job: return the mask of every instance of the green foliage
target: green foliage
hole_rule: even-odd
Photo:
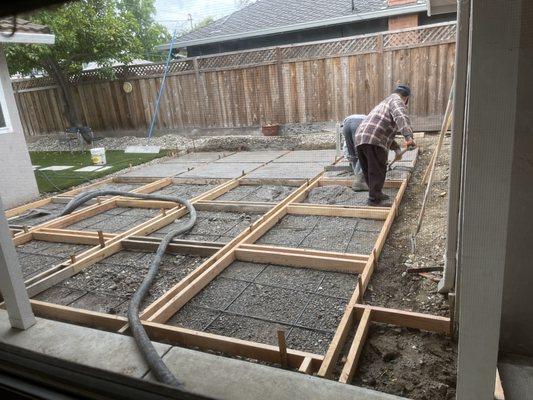
[[[57,151],[43,152],[30,152],[30,157],[33,165],[39,165],[43,167],[55,165],[70,165],[74,167],[68,170],[56,171],[45,171],[35,170],[35,175],[40,193],[54,192],[60,189],[67,189],[71,187],[89,182],[93,180],[129,167],[131,165],[137,165],[168,155],[168,151],[163,150],[158,154],[128,154],[118,150],[106,150],[107,165],[113,167],[101,172],[76,172],[73,170],[87,166],[92,165],[90,151],[61,152]]]
[[[48,26],[56,36],[56,42],[53,46],[33,45],[9,45],[6,50],[10,72],[28,73],[35,69],[44,69],[49,72],[49,62],[56,62],[63,74],[79,72],[82,68],[82,63],[94,61],[106,66],[115,60],[127,63],[135,58],[159,59],[159,54],[154,51],[154,46],[169,39],[168,31],[161,25],[154,22],[155,7],[154,0],[82,0],[74,2],[69,2],[55,9],[39,11],[27,18],[33,22]]]
[[[181,30],[180,34],[183,35],[196,30],[204,27],[210,24],[215,21],[214,17],[210,16],[207,16],[198,22],[194,24],[192,28],[186,28],[182,30]]]

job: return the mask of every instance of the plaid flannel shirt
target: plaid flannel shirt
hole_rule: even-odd
[[[359,126],[355,134],[354,141],[355,147],[364,144],[370,144],[379,146],[387,150],[391,149],[394,150],[399,147],[394,138],[399,131],[406,139],[412,139],[413,133],[409,117],[407,115],[407,110],[405,104],[402,99],[398,94],[392,94],[376,106]]]

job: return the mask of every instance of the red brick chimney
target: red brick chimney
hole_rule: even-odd
[[[418,14],[410,14],[398,16],[389,17],[388,24],[389,30],[394,30],[415,27],[419,25],[418,18]],[[413,4],[417,2],[417,0],[388,0],[389,7],[400,6],[402,5]]]

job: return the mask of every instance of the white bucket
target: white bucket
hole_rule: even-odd
[[[101,147],[103,148],[94,148],[90,150],[91,154],[91,158],[93,165],[106,165],[106,159],[105,148]]]

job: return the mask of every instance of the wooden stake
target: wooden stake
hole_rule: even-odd
[[[101,249],[105,247],[105,241],[103,233],[100,229],[97,233],[98,233],[98,237]]]
[[[161,214],[164,216],[166,216],[166,209],[162,208],[161,210]]]
[[[454,325],[455,315],[455,293],[449,293],[448,295],[448,299],[450,311],[450,320],[449,325],[450,335],[452,339],[454,339],[455,333]]]
[[[277,333],[278,338],[278,342],[280,357],[280,363],[283,368],[288,368],[287,348],[286,345],[285,332],[282,330],[278,330]]]
[[[23,231],[26,233],[30,232],[29,231],[29,229],[27,225],[24,225],[23,227]]]
[[[361,275],[359,275],[357,281],[358,295],[359,293],[358,299],[358,303],[363,304],[363,294],[364,296],[363,289],[362,280]]]
[[[76,256],[75,254],[71,254],[70,256],[70,260],[73,265],[76,261]]]

